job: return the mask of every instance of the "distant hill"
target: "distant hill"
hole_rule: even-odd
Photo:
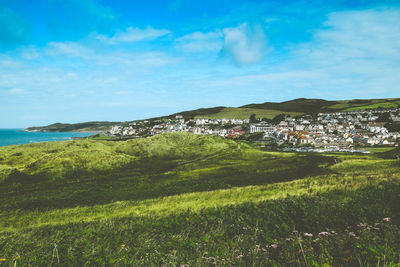
[[[241,108],[269,109],[273,109],[288,112],[314,113],[325,112],[345,111],[360,110],[368,109],[385,108],[395,108],[399,107],[400,103],[400,98],[384,99],[355,100],[351,100],[329,101],[321,99],[312,99],[300,98],[289,101],[281,102],[282,103],[267,102],[260,104],[251,104],[240,107]]]
[[[353,100],[348,100],[330,101],[322,99],[313,99],[300,98],[283,102],[267,102],[260,104],[250,104],[238,107],[221,107],[205,108],[177,113],[171,115],[166,117],[172,117],[177,115],[181,115],[185,117],[190,117],[197,118],[201,117],[213,119],[214,118],[233,118],[243,119],[248,118],[252,114],[256,114],[256,117],[263,117],[271,119],[278,114],[283,113],[294,116],[304,114],[313,114],[323,112],[332,112],[347,111],[371,109],[382,108],[396,108],[400,106],[400,98],[382,99],[375,99],[361,100],[357,99]]]
[[[59,123],[55,123],[47,126],[31,127],[25,129],[24,131],[39,132],[96,132],[103,131],[107,130],[114,125],[120,124],[118,123],[120,122],[97,121],[93,122],[88,122],[72,124]]]
[[[335,112],[361,110],[383,108],[396,108],[400,106],[400,98],[380,99],[363,99],[331,101],[320,99],[315,99],[299,98],[293,100],[282,102],[267,102],[259,104],[250,104],[239,107],[227,107],[221,106],[209,108],[202,108],[194,110],[181,112],[161,117],[151,118],[148,120],[153,120],[167,118],[172,118],[178,115],[188,118],[204,118],[215,119],[230,118],[245,119],[250,117],[250,115],[255,114],[257,118],[266,118],[271,119],[277,115],[283,113],[293,116],[305,114],[313,114],[323,112]],[[48,126],[38,127],[29,127],[24,131],[37,131],[66,132],[70,131],[85,132],[97,132],[104,131],[115,125],[123,123],[124,122],[112,122],[103,121],[99,122],[90,122],[71,124],[56,123]]]

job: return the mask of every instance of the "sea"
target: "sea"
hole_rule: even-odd
[[[25,144],[41,142],[58,141],[70,140],[74,137],[84,137],[89,136],[95,134],[93,133],[71,132],[23,132],[22,129],[0,129],[0,146],[4,146]]]

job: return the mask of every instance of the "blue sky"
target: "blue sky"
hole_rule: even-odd
[[[270,101],[283,101],[301,97],[335,99],[400,97],[400,1],[299,1],[183,0],[161,1],[109,0],[0,0],[0,128],[44,125],[56,122],[78,122],[99,120],[120,121],[148,118],[196,108],[218,106],[233,106]]]

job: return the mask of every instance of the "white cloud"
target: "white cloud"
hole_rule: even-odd
[[[222,51],[223,55],[233,60],[234,63],[240,66],[246,65],[259,62],[263,59],[270,49],[267,45],[267,40],[263,30],[262,30],[261,26],[257,25],[253,27],[246,23],[244,23],[235,28],[226,28],[223,30],[224,36],[224,42]]]
[[[223,90],[227,88],[238,95],[243,88],[250,88],[249,92],[269,95],[283,99],[302,97],[318,97],[328,99],[373,98],[380,97],[399,97],[400,89],[400,31],[398,25],[400,25],[400,10],[364,10],[358,11],[331,13],[321,29],[313,31],[312,41],[291,47],[289,55],[277,64],[264,66],[262,70],[253,70],[238,72],[223,76],[216,75],[192,81],[191,87],[206,90]],[[246,37],[243,31],[236,28],[229,32],[226,38],[231,37],[237,44],[236,49],[246,47]]]
[[[326,28],[315,31],[312,42],[302,45],[294,50],[294,61],[305,69],[320,73],[325,73],[329,80],[320,81],[320,89],[324,90],[335,85],[339,91],[346,90],[347,94],[351,93],[366,97],[377,92],[382,92],[382,96],[393,95],[395,91],[400,92],[400,79],[398,74],[400,70],[400,32],[399,28],[400,22],[400,10],[383,10],[374,10],[352,11],[333,13],[328,16],[328,20],[324,24]],[[342,98],[347,98],[345,94]]]
[[[21,49],[20,50],[20,56],[25,59],[30,60],[36,59],[40,57],[40,55],[39,50],[34,47],[30,46],[28,47],[24,47]]]
[[[194,32],[183,36],[175,40],[175,46],[176,48],[185,52],[201,52],[205,51],[218,52],[221,50],[223,43],[223,36],[222,31],[218,30],[216,31],[204,33],[200,32]]]
[[[353,62],[356,60],[363,60],[371,62],[378,60],[387,60],[392,61],[394,57],[400,57],[400,32],[399,28],[400,22],[400,10],[365,10],[363,11],[350,11],[330,14],[327,21],[323,24],[328,28],[316,31],[312,42],[303,45],[299,50],[299,54],[303,54],[316,62],[323,64],[335,63],[341,61]]]
[[[89,48],[76,42],[51,42],[49,43],[48,43],[45,49],[45,53],[50,56],[65,56],[76,57],[87,58],[94,52]]]
[[[271,18],[266,18],[265,21],[267,23],[278,21],[278,19],[273,17]]]
[[[95,38],[107,44],[115,44],[127,42],[135,42],[145,40],[149,40],[158,38],[166,35],[171,33],[171,31],[164,29],[155,29],[151,27],[144,29],[128,27],[125,31],[118,31],[111,37],[104,35],[96,35]]]

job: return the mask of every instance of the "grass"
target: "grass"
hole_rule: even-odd
[[[199,115],[194,118],[198,118],[219,119],[227,118],[230,119],[232,118],[241,119],[247,119],[253,114],[255,114],[257,118],[265,118],[272,119],[276,116],[282,113],[289,114],[287,115],[295,116],[303,114],[304,113],[296,112],[288,112],[277,110],[268,109],[246,108],[234,108],[228,107],[230,108],[224,108],[220,111],[217,113],[215,113],[207,115]]]
[[[103,141],[104,140],[111,140],[115,139],[111,136],[105,135],[101,133],[99,134],[94,135],[87,137],[91,140]]]
[[[0,257],[5,265],[101,266],[106,265],[120,266],[233,265],[237,266],[262,265],[382,265],[386,266],[399,264],[400,236],[400,160],[381,156],[397,152],[388,148],[374,148],[371,154],[365,155],[332,153],[328,154],[304,154],[263,151],[249,143],[224,139],[214,136],[202,136],[185,133],[178,133],[118,142],[79,140],[4,147],[0,148]]]
[[[242,106],[246,108],[265,109],[306,113],[333,112],[342,111],[346,111],[361,110],[381,107],[384,108],[394,108],[398,107],[399,98],[385,99],[346,100],[334,101],[328,101],[321,99],[309,99],[301,98],[293,100],[280,103],[276,103],[268,102],[260,104],[253,104]]]
[[[391,103],[381,102],[383,103],[379,103],[368,105],[366,105],[355,107],[345,109],[344,111],[350,111],[361,110],[370,109],[385,108],[383,109],[397,108],[398,106],[399,105],[395,103]]]

